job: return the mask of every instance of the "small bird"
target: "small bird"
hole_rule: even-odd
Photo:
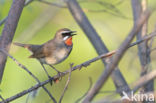
[[[52,66],[55,64],[57,64],[61,62],[67,58],[71,52],[73,47],[72,38],[72,36],[76,35],[75,32],[77,31],[71,31],[70,29],[64,28],[59,30],[56,33],[54,38],[41,45],[28,44],[16,43],[17,42],[13,43],[18,46],[23,47],[29,50],[32,54],[32,55],[28,57],[31,58],[36,58],[41,64],[48,77],[51,78],[48,73],[43,64],[46,64],[53,68],[53,69],[59,73],[60,73],[60,72]]]

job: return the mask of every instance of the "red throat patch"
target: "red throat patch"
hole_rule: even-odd
[[[65,42],[66,45],[71,46],[72,44],[72,37],[69,37]]]

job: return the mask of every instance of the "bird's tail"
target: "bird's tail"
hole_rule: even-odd
[[[17,46],[24,47],[25,48],[29,48],[29,44],[25,44],[14,42],[13,44]]]

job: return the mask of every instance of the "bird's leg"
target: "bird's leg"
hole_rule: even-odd
[[[57,72],[60,78],[62,72],[58,71],[54,66],[50,65],[49,66]]]
[[[43,64],[43,63],[40,62],[40,63],[42,66],[45,72],[50,80],[50,84],[52,85],[52,80],[54,79],[51,79],[51,77],[48,73]]]

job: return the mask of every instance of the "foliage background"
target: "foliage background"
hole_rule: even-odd
[[[69,63],[74,63],[74,65],[77,65],[92,58],[97,56],[96,52],[87,38],[79,27],[74,20],[67,8],[59,8],[54,6],[50,6],[37,1],[34,1],[23,10],[13,42],[14,41],[24,43],[41,44],[45,42],[54,37],[55,32],[59,29],[64,27],[69,28],[72,30],[76,30],[78,35],[74,37],[73,41],[74,45],[73,51],[67,59],[63,62],[54,66],[59,70],[62,71],[69,69]],[[85,0],[84,2],[79,0],[81,6],[94,27],[100,35],[100,36],[109,49],[110,51],[116,49],[127,35],[132,27],[133,23],[132,13],[130,0]],[[67,91],[63,100],[63,103],[72,103],[74,102],[87,91],[90,83],[88,77],[91,77],[94,83],[97,80],[104,68],[104,66],[101,61],[98,61],[85,68],[80,71],[76,70],[75,72],[72,72],[71,80]],[[17,93],[23,90],[27,89],[36,84],[36,81],[31,77],[23,70],[14,63],[9,57],[7,63],[5,70],[2,82],[0,86],[0,94],[5,98],[12,96]],[[121,61],[119,65],[120,69],[126,80],[130,86],[133,86],[133,82],[136,81],[140,74],[140,65],[137,54],[137,48],[136,46],[129,49],[129,50]],[[10,54],[23,64],[32,72],[42,81],[47,79],[47,77],[38,61],[34,59],[26,58],[31,54],[26,50],[12,45],[11,47]],[[59,99],[64,87],[66,81],[68,76],[64,76],[59,83],[55,84],[51,87],[50,84],[46,85],[46,86],[51,92],[57,100]],[[7,15],[11,5],[12,0],[0,0],[0,21]],[[40,89],[35,99],[29,99],[29,103],[44,103],[48,101],[49,97],[44,90]],[[110,92],[115,90],[111,77],[101,91],[108,91],[108,93],[100,93],[95,99],[105,98],[105,95],[110,95],[114,93]],[[156,21],[156,13],[154,13],[150,19],[148,32],[150,33],[154,29]],[[155,51],[151,53],[152,61],[152,66],[154,70],[156,66],[156,56]],[[115,9],[111,9],[108,5],[103,6],[95,2],[97,1],[106,2],[109,4],[115,5]],[[13,103],[24,103],[28,95],[26,95],[12,102]],[[107,12],[96,12],[86,11],[89,10],[105,10],[113,12],[119,16],[114,16]],[[51,77],[57,73],[47,66],[46,67]],[[156,6],[156,0],[149,0],[149,6],[152,7]],[[63,2],[55,0],[51,1],[50,2],[57,2],[63,5]],[[0,30],[1,32],[4,26],[0,26]],[[156,47],[156,43],[154,42],[152,47]],[[118,95],[112,95],[113,98]],[[119,12],[114,11],[119,9]],[[121,3],[117,5],[120,1]],[[125,17],[120,17],[122,15]]]

